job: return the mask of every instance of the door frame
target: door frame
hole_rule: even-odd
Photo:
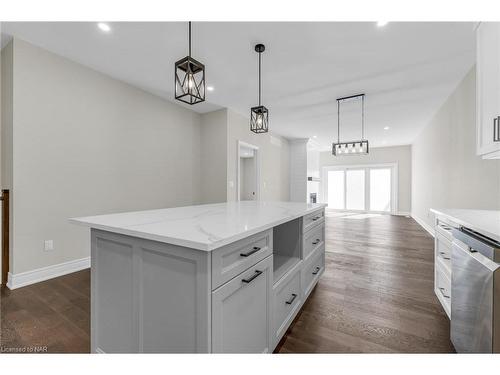
[[[398,202],[399,198],[398,183],[398,162],[393,163],[356,164],[348,165],[335,165],[322,167],[321,174],[320,201],[327,204],[328,178],[328,171],[341,170],[345,171],[348,170],[355,170],[364,169],[365,171],[365,208],[368,208],[363,210],[334,209],[335,211],[344,212],[376,213],[398,215]],[[382,169],[385,168],[391,168],[391,209],[389,212],[383,211],[369,211],[369,197],[370,175],[366,171],[370,169]],[[344,190],[346,186],[346,182],[344,180]],[[346,199],[346,191],[344,194],[344,199]]]
[[[240,157],[241,159],[240,150],[241,146],[255,150],[254,151],[255,175],[255,181],[256,191],[255,189],[256,197],[256,201],[260,200],[260,158],[259,147],[255,145],[239,140],[237,140],[237,146],[236,179],[236,195],[237,201],[240,201],[240,183],[241,185],[240,176]]]

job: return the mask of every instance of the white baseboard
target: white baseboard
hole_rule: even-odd
[[[15,289],[50,279],[71,273],[85,269],[90,267],[90,257],[87,257],[50,266],[16,274],[8,273],[7,287],[10,289]]]
[[[429,226],[425,221],[413,215],[410,216],[421,226],[433,237],[435,236],[434,229],[434,228]]]
[[[394,215],[401,216],[411,216],[411,213],[409,212],[399,211]]]

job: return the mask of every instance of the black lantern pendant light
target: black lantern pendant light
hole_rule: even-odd
[[[338,125],[338,132],[337,143],[332,143],[332,154],[336,156],[347,155],[365,155],[369,153],[369,144],[368,140],[364,139],[364,100],[365,94],[360,94],[339,98],[337,99]],[[355,100],[360,99],[362,103],[361,124],[361,140],[356,141],[340,142],[340,106],[341,102]]]
[[[255,133],[264,133],[268,132],[268,110],[265,106],[261,105],[261,55],[265,50],[265,46],[262,44],[257,44],[255,47],[255,51],[258,52],[259,56],[259,105],[251,108],[250,130]]]
[[[191,105],[205,101],[205,65],[191,57],[191,22],[189,22],[189,52],[187,56],[175,63],[175,99],[182,101]]]

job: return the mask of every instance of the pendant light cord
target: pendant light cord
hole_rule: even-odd
[[[191,57],[191,21],[189,21],[188,24],[188,32],[189,44],[188,42],[189,46],[189,51],[188,56]]]
[[[259,106],[261,106],[261,56],[262,52],[259,52]]]
[[[364,140],[364,94],[362,97],[362,140]]]
[[[337,115],[338,119],[338,137],[337,141],[339,141],[336,143],[340,143],[340,102],[341,101],[337,100],[337,108],[338,108],[337,112],[338,116]]]

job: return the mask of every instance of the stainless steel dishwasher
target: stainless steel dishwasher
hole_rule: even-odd
[[[500,353],[500,244],[472,230],[463,227],[458,229],[453,229],[451,299],[451,340],[458,353]]]

